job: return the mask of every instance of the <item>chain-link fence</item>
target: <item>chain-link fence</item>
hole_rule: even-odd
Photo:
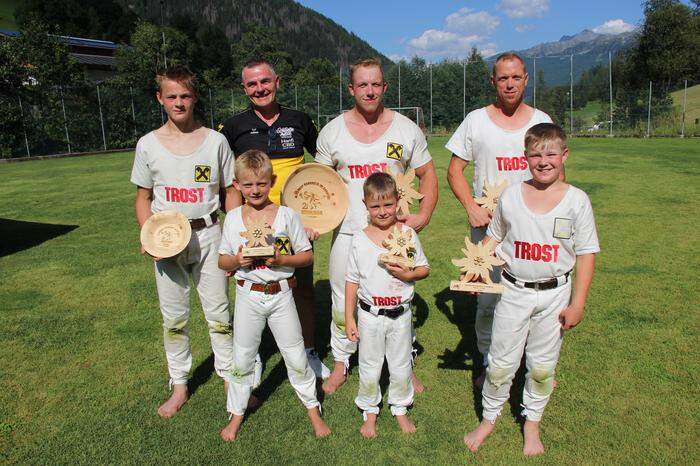
[[[617,79],[608,56],[595,63],[571,56],[526,59],[529,75],[526,102],[546,112],[572,136],[700,137],[700,84],[689,81],[681,89],[667,90],[652,82],[632,87]],[[18,116],[0,140],[0,157],[19,157],[132,148],[140,136],[164,124],[165,116],[152,92],[106,84],[53,89],[9,102],[9,111]],[[473,64],[466,61],[445,62],[431,65],[419,60],[386,66],[385,79],[389,82],[384,105],[397,109],[420,125],[429,134],[450,134],[468,112],[494,101],[494,92],[489,82],[490,64]],[[277,95],[280,104],[307,112],[320,127],[353,105],[353,101],[347,90],[347,72],[339,72],[343,79],[338,85],[283,86]],[[215,128],[227,118],[248,107],[248,99],[239,88],[202,90],[195,114],[205,125]]]

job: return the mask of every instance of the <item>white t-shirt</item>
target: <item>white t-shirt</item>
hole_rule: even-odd
[[[363,183],[370,174],[383,171],[386,166],[394,173],[403,173],[409,168],[419,168],[432,160],[428,151],[426,139],[419,127],[409,119],[398,112],[394,112],[392,121],[388,129],[374,142],[367,144],[359,142],[351,135],[346,126],[343,114],[337,117],[321,129],[317,142],[316,162],[333,167],[343,179],[347,185],[349,197],[349,207],[340,229],[341,233],[353,234],[367,226],[367,211],[363,203]]]
[[[551,118],[545,113],[536,109],[529,122],[519,130],[506,130],[496,125],[488,115],[486,108],[480,108],[469,113],[447,143],[445,147],[458,157],[474,163],[473,195],[480,198],[485,183],[495,184],[505,180],[511,185],[531,178],[524,153],[524,139],[526,131],[534,125],[545,122],[552,123]]]
[[[190,219],[200,218],[217,210],[220,206],[219,197],[219,189],[231,186],[234,178],[233,155],[226,138],[218,132],[207,129],[207,134],[202,144],[190,155],[182,156],[173,154],[162,145],[152,131],[141,137],[137,143],[131,177],[131,182],[135,185],[153,190],[153,199],[150,210],[154,213],[166,210],[176,210]]]
[[[311,249],[311,245],[304,231],[299,214],[287,207],[280,205],[272,225],[273,234],[276,247],[281,254],[287,254],[303,252]],[[246,231],[242,216],[242,206],[228,212],[224,222],[222,238],[219,248],[219,254],[237,255],[239,246],[245,247],[248,242],[239,234]],[[289,278],[294,274],[294,267],[280,266],[270,268],[264,265],[265,259],[259,259],[249,268],[239,268],[235,273],[235,278],[261,284],[275,282]]]
[[[392,308],[412,301],[414,293],[414,282],[404,282],[392,276],[385,267],[379,265],[379,255],[389,252],[385,248],[381,247],[372,241],[362,229],[353,235],[346,273],[346,281],[359,284],[358,298],[370,305],[382,308]],[[415,246],[414,261],[416,266],[429,266],[416,232],[404,224],[402,230],[410,229]]]
[[[488,235],[501,243],[496,249],[496,255],[506,262],[505,269],[516,278],[523,281],[541,281],[560,276],[573,269],[577,255],[596,253],[600,251],[592,207],[589,199],[585,192],[573,186],[569,186],[567,192],[557,206],[547,213],[541,215],[532,213],[525,204],[522,196],[523,182],[507,188],[500,197],[499,203],[487,230]]]

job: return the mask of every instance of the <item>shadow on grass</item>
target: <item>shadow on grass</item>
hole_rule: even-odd
[[[0,243],[0,257],[7,256],[39,245],[48,240],[64,235],[77,228],[79,225],[69,225],[49,224],[34,222],[28,222],[10,219],[0,218],[0,236],[2,240]]]

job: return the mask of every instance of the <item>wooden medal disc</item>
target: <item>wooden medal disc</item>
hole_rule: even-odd
[[[141,229],[140,236],[141,243],[148,254],[154,257],[165,258],[173,257],[183,251],[189,242],[191,237],[191,227],[188,219],[182,214],[173,210],[169,210],[156,213],[149,217]]]
[[[348,192],[344,180],[330,167],[316,163],[310,163],[299,166],[290,173],[281,189],[281,204],[291,208],[300,214],[304,227],[311,228],[322,234],[333,230],[343,221],[349,204]]]

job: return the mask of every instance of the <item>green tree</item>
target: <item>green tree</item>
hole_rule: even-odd
[[[285,48],[273,30],[254,25],[248,25],[240,40],[231,46],[231,52],[234,64],[232,72],[235,82],[240,82],[240,72],[244,64],[250,60],[259,59],[263,59],[269,61],[274,67],[278,75],[284,78],[291,78],[293,75],[293,68],[290,54],[285,51]]]

